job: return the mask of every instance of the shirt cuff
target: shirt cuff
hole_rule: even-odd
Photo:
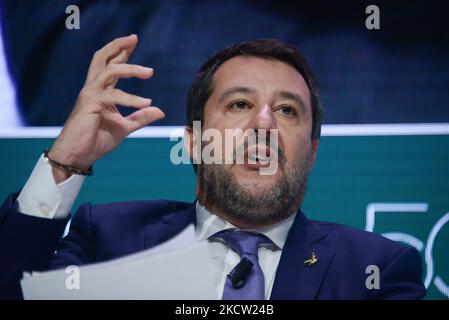
[[[54,219],[63,219],[68,216],[75,200],[84,182],[85,176],[79,175],[72,175],[70,178],[59,184],[55,182],[51,166],[42,154],[32,172],[32,173],[17,199],[19,212],[29,215],[43,218]]]

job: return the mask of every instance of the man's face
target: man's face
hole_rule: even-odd
[[[232,203],[226,203],[226,199],[216,199],[217,195],[209,196],[211,189],[218,183],[224,184],[214,191],[224,194],[223,188],[230,188],[228,198],[237,193],[251,202],[250,207],[240,209],[246,212],[236,213],[237,216],[244,215],[250,218],[261,211],[254,203],[261,199],[260,206],[266,206],[278,199],[279,205],[266,208],[269,219],[265,223],[259,218],[261,225],[276,221],[274,210],[294,210],[285,206],[299,207],[302,200],[307,178],[315,157],[316,145],[311,141],[312,121],[312,113],[309,90],[302,76],[292,67],[282,62],[252,57],[237,56],[227,61],[220,66],[213,78],[213,91],[204,108],[203,131],[209,128],[218,129],[225,137],[225,129],[255,129],[278,130],[279,167],[274,175],[260,175],[260,164],[236,164],[200,165],[200,181],[200,196],[205,196],[204,203],[219,207],[215,210],[226,212],[225,216],[231,211],[240,210],[232,207]],[[293,212],[278,213],[283,219]],[[256,148],[264,148],[267,146],[258,144]],[[285,196],[295,199],[279,199]],[[258,212],[251,213],[251,207]],[[240,199],[232,199],[233,204]]]

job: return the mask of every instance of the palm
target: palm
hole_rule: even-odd
[[[98,131],[95,139],[94,146],[94,152],[97,156],[97,158],[100,158],[114,149],[117,145],[121,143],[128,134],[127,125],[126,119],[122,116],[115,106],[110,106],[109,108],[105,109],[99,123]]]

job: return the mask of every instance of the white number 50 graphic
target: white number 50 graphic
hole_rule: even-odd
[[[433,283],[438,290],[444,295],[449,298],[449,287],[442,279],[439,275],[434,276],[433,248],[435,239],[442,228],[449,220],[449,212],[447,212],[435,223],[430,232],[425,245],[421,240],[414,236],[406,233],[398,232],[383,233],[382,235],[392,240],[406,243],[417,249],[421,254],[424,249],[424,254],[427,272],[424,282],[427,289],[429,287],[433,278]],[[365,230],[372,232],[374,231],[375,223],[375,216],[377,212],[393,213],[396,212],[404,212],[425,213],[428,209],[428,203],[370,203],[366,209],[366,223]]]

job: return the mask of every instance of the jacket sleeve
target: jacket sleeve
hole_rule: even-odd
[[[0,209],[0,298],[7,299],[21,299],[22,295],[20,287],[20,280],[24,271],[41,271],[49,269],[53,258],[54,252],[64,231],[69,218],[63,219],[46,219],[23,214],[17,211],[17,206],[16,199],[19,194],[12,194],[6,200]]]
[[[42,271],[61,268],[71,265],[80,265],[92,262],[95,256],[95,238],[91,225],[91,205],[87,204],[80,206],[70,223],[70,230],[67,236],[61,239],[69,218],[63,219],[50,219],[35,217],[18,212],[16,200],[18,194],[13,194],[5,201],[0,209],[0,298],[7,299],[23,299],[20,282],[24,271]]]
[[[409,300],[423,299],[426,295],[427,292],[422,280],[422,268],[420,255],[415,248],[407,247],[402,247],[396,255],[393,256],[390,263],[383,267],[384,270],[380,270],[380,286],[379,290],[373,290],[374,299]]]
[[[96,251],[95,231],[92,225],[91,216],[92,206],[89,204],[85,204],[80,206],[76,213],[71,221],[69,233],[61,240],[51,263],[51,269],[56,269],[65,267],[69,265],[81,265],[90,263],[95,261]]]

